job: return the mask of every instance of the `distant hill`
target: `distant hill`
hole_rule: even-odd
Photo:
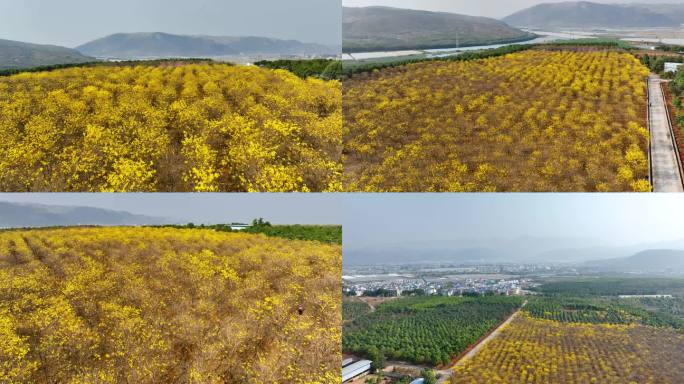
[[[343,7],[343,52],[386,50],[444,48],[462,46],[490,44],[526,40],[534,36],[512,27],[500,21],[488,18],[468,16],[449,13],[412,10],[378,6],[357,8]]]
[[[684,274],[684,250],[666,249],[653,249],[639,252],[629,257],[585,262],[584,266],[599,269],[608,272],[643,273],[671,273]]]
[[[212,57],[246,55],[271,55],[275,56],[286,55],[333,55],[339,53],[335,48],[317,44],[304,43],[292,40],[282,40],[259,37],[186,36],[154,32],[156,33],[122,33],[109,36],[89,42],[76,48],[80,52],[86,55],[102,58],[133,59],[144,58],[183,57]]]
[[[147,225],[168,223],[170,221],[165,219],[133,214],[127,212],[88,207],[59,206],[35,204],[24,204],[4,202],[0,202],[0,228],[33,227],[63,226],[76,225]]]
[[[393,248],[371,248],[360,250],[344,250],[343,264],[347,266],[370,265],[374,264],[381,265],[394,265],[428,263],[444,263],[467,264],[510,262],[497,250],[484,247],[480,247],[453,249],[446,248],[432,249],[422,249],[411,247],[404,247],[398,246]]]
[[[646,5],[602,4],[583,1],[577,2],[545,3],[522,10],[504,18],[503,21],[513,26],[522,27],[544,29],[573,28],[612,28],[665,27],[675,27],[681,25],[682,21],[671,15],[672,8],[664,6],[660,8],[656,5]]]
[[[635,4],[630,4],[632,7],[645,9],[649,11],[653,12],[657,14],[663,15],[679,24],[684,24],[684,4],[676,4],[672,3],[666,4]]]
[[[344,264],[350,266],[354,265],[385,264],[436,263],[461,263],[465,264],[480,263],[518,263],[522,262],[541,263],[564,263],[577,261],[571,252],[556,257],[554,250],[559,249],[569,249],[578,244],[594,245],[591,239],[579,238],[521,236],[510,238],[505,237],[479,238],[456,238],[440,241],[435,240],[425,241],[395,243],[391,245],[379,245],[355,248],[350,246],[344,248]],[[602,258],[602,254],[591,253],[593,257],[582,261]],[[614,257],[626,255],[631,253],[615,253]]]
[[[15,69],[44,66],[60,64],[64,64],[81,63],[95,60],[91,57],[84,55],[73,49],[50,45],[40,45],[0,39],[0,70],[9,69]]]

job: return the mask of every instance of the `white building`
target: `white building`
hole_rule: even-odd
[[[235,231],[239,231],[244,230],[250,227],[251,227],[251,225],[243,224],[231,224],[230,226],[231,230]]]
[[[342,368],[342,381],[343,383],[351,380],[362,375],[369,373],[371,369],[371,360],[361,360],[343,367]]]
[[[664,71],[667,72],[672,73],[677,72],[679,68],[683,63],[666,62],[664,65]]]

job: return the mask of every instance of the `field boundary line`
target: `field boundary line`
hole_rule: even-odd
[[[647,77],[645,81],[646,82],[647,98],[647,127],[649,134],[649,142],[647,155],[648,159],[649,173],[649,183],[651,184],[651,188],[653,188],[653,182],[654,184],[653,175],[652,152],[653,141],[652,137],[651,118],[652,108],[651,104],[650,83],[650,77]]]
[[[490,341],[497,336],[500,331],[518,316],[527,303],[527,299],[517,310],[495,327],[493,329],[464,351],[458,356],[456,358],[453,364],[452,364],[446,369],[450,370],[464,363],[475,356],[479,351],[482,348]]]

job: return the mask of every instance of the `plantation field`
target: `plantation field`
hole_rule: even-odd
[[[284,238],[294,240],[301,240],[316,241],[342,245],[342,226],[330,225],[271,225],[254,225],[238,232],[245,233],[260,233],[268,236]],[[234,232],[229,224],[205,225],[196,226],[193,224],[185,225],[166,225],[160,227],[173,228],[198,229],[210,229],[225,232]]]
[[[355,299],[344,299],[342,303],[343,317],[343,321],[348,322],[353,320],[370,312],[371,310],[370,306],[366,303],[362,301]]]
[[[540,286],[535,289],[541,293],[549,295],[600,296],[639,295],[674,294],[684,295],[684,278],[647,278],[601,277],[599,278],[581,278],[559,279],[552,280],[545,282]]]
[[[397,299],[379,305],[374,312],[363,311],[358,304],[343,304],[346,320],[343,330],[342,346],[343,352],[371,357],[377,351],[386,358],[435,365],[446,364],[455,356],[462,352],[514,312],[523,303],[520,297],[476,297],[471,298],[451,297],[422,297]]]
[[[335,191],[341,189],[341,86],[339,82],[312,78],[302,79],[287,71],[211,63],[177,64],[170,62],[157,65],[75,67],[47,72],[26,73],[0,78],[0,191],[232,191]]]
[[[245,230],[246,233],[261,233],[268,236],[279,237],[295,240],[304,240],[317,241],[342,245],[342,226],[327,226],[321,225],[317,226],[311,225],[274,225],[270,226],[254,226]]]
[[[533,317],[563,322],[580,323],[640,324],[661,327],[670,327],[684,329],[684,313],[681,308],[684,302],[681,298],[633,298],[625,299],[621,298],[543,297],[535,297],[530,299],[524,310]]]
[[[405,65],[353,75],[343,82],[344,126],[344,189],[353,191],[649,191],[647,151],[649,135],[646,126],[646,80],[649,70],[630,54],[592,49],[575,51],[532,49],[503,56],[471,61],[432,61]]]
[[[264,68],[277,69],[285,69],[303,78],[312,77],[316,77],[329,80],[332,79],[338,79],[341,75],[342,69],[342,65],[341,61],[329,59],[292,60],[280,59],[282,60],[264,61],[260,61],[253,64]]]
[[[684,350],[684,333],[672,329],[633,325],[562,323],[557,321],[536,319],[522,314],[505,327],[499,335],[488,343],[471,359],[455,367],[450,384],[499,383],[503,384],[532,383],[543,384],[547,383],[674,384],[681,382],[681,375],[684,370],[684,361],[680,358]]]
[[[290,240],[256,234],[162,228],[70,228],[0,232],[0,382],[15,383],[289,383],[309,383],[336,384],[340,382],[341,294],[341,246],[315,242]]]
[[[678,296],[679,297],[665,298],[635,298],[621,299],[628,304],[638,306],[647,310],[654,311],[673,317],[680,320],[684,325],[684,297]]]

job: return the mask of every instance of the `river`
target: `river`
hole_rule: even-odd
[[[531,31],[541,36],[528,41],[502,44],[498,44],[475,46],[417,50],[383,51],[351,53],[343,53],[342,60],[363,60],[389,58],[416,55],[425,55],[429,57],[444,57],[468,51],[491,49],[518,44],[528,44],[547,43],[552,41],[590,38],[593,36],[579,32],[557,32]]]

